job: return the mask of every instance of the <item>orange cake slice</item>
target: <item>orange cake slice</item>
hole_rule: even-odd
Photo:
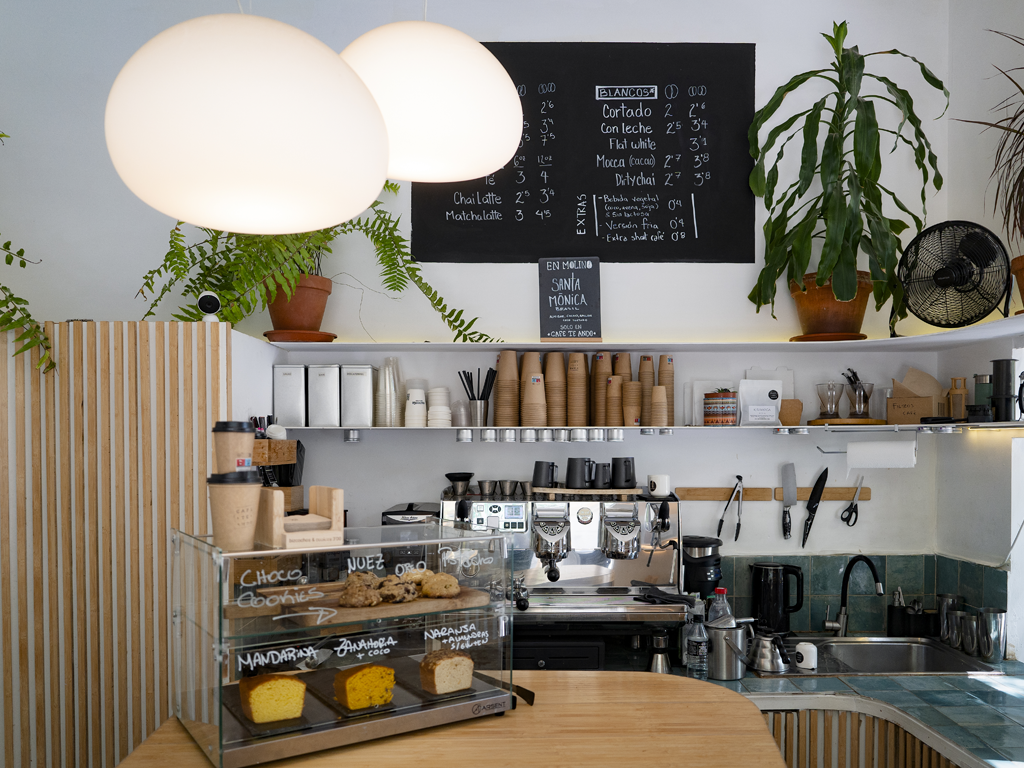
[[[336,700],[347,709],[354,710],[391,703],[395,681],[395,674],[392,668],[370,663],[339,671],[335,676],[334,685]]]
[[[295,677],[286,675],[262,675],[240,679],[238,684],[242,710],[246,717],[255,723],[266,723],[297,718],[302,715],[306,684]]]

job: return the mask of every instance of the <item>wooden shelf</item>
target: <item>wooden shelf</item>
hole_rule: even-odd
[[[516,341],[500,344],[480,344],[445,342],[389,343],[355,342],[284,342],[272,343],[277,348],[288,352],[329,353],[386,351],[401,352],[487,353],[488,358],[500,349],[539,350],[559,349],[595,352],[604,350],[647,352],[658,354],[709,353],[805,353],[818,354],[831,351],[845,353],[935,351],[1024,334],[1024,314],[958,329],[895,339],[886,338],[831,342],[745,341],[728,342],[718,341],[639,342],[607,340],[598,345],[567,342],[554,344],[540,341]]]
[[[253,451],[253,466],[273,466],[295,464],[297,459],[297,441],[293,440],[255,440]]]

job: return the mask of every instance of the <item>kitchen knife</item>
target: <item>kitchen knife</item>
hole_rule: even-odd
[[[791,518],[790,509],[797,501],[797,487],[795,473],[795,467],[793,463],[788,463],[782,466],[783,506],[783,529],[784,539],[791,539]]]
[[[821,498],[828,476],[828,469],[826,468],[818,477],[814,485],[807,503],[806,507],[808,514],[804,524],[802,547],[805,547],[817,508]]]

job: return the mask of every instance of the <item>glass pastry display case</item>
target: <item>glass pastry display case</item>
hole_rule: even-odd
[[[172,615],[175,713],[215,766],[245,766],[475,717],[499,715],[511,708],[511,631],[508,607],[508,544],[498,532],[465,530],[449,522],[346,529],[343,547],[226,552],[212,545],[212,539],[173,531]]]

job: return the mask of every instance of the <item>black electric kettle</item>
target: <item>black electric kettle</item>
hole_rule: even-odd
[[[803,576],[801,567],[791,565],[771,562],[761,562],[751,564],[752,612],[755,619],[758,633],[765,634],[787,633],[790,627],[789,614],[799,611],[803,604]],[[789,604],[790,592],[787,577],[793,577],[796,585],[795,603]]]

